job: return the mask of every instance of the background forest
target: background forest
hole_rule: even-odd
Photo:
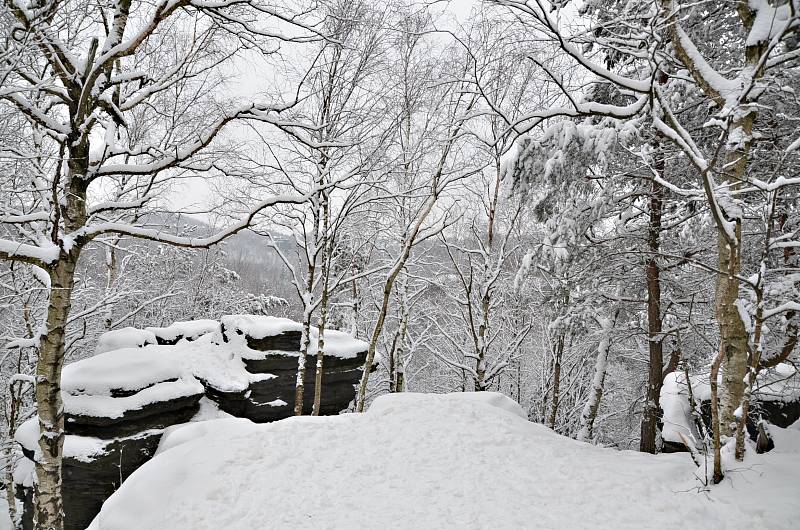
[[[106,331],[241,313],[285,316],[309,326],[346,331],[367,342],[379,368],[362,379],[353,411],[386,392],[498,391],[520,403],[530,418],[562,435],[605,446],[656,453],[662,450],[661,390],[667,376],[710,381],[713,424],[700,440],[686,441],[695,459],[716,460],[712,482],[722,480],[721,451],[745,452],[744,418],[760,419],[758,399],[778,379],[783,393],[797,390],[798,242],[799,7],[795,1],[660,0],[561,2],[506,0],[453,4],[324,0],[282,6],[256,0],[81,1],[9,0],[0,7],[0,400],[4,479],[10,485],[12,462],[21,457],[12,439],[16,426],[38,412],[43,432],[59,433],[59,378],[62,365],[92,355],[99,336]],[[61,449],[54,441],[45,452],[39,480],[56,469]],[[58,510],[40,506],[42,521]]]

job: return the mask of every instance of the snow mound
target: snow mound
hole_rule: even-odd
[[[191,375],[177,380],[159,383],[141,390],[130,396],[120,397],[115,397],[100,395],[79,395],[63,394],[64,409],[68,414],[99,418],[121,418],[129,411],[140,410],[149,405],[177,400],[204,394],[204,386]]]
[[[205,319],[181,322],[176,322],[166,327],[147,327],[145,330],[153,333],[157,339],[167,342],[173,342],[179,339],[195,340],[203,335],[219,331],[220,327],[220,322],[215,320]]]
[[[99,354],[114,350],[126,348],[142,347],[149,344],[156,344],[157,340],[155,334],[151,331],[138,329],[131,327],[127,327],[116,330],[109,331],[101,335],[96,346],[95,353]]]
[[[112,391],[134,392],[160,382],[178,379],[187,372],[171,353],[175,347],[151,345],[146,347],[117,349],[96,355],[65,366],[62,372],[62,390],[71,394],[112,395]]]
[[[354,338],[348,333],[341,331],[327,329],[324,333],[324,354],[344,359],[354,358],[368,349],[369,344],[363,341]],[[311,327],[311,341],[309,351],[309,355],[317,355],[318,351],[318,344],[319,330],[315,327]]]
[[[222,328],[227,331],[228,330],[256,339],[279,335],[288,331],[302,331],[302,324],[286,318],[280,317],[256,315],[229,315],[222,317],[221,322]]]
[[[689,383],[696,406],[704,399],[710,399],[710,385],[706,377],[704,382],[700,377],[690,377],[688,385],[685,373],[676,371],[668,374],[664,379],[660,395],[660,403],[663,413],[663,419],[662,438],[666,441],[678,444],[683,444],[682,436],[696,445],[701,441],[701,437],[696,428],[693,419],[693,412],[690,405],[689,396]]]
[[[547,428],[524,420],[515,404],[500,396],[403,394],[379,398],[366,414],[325,417],[296,417],[269,424],[255,424],[239,419],[220,419],[173,429],[162,439],[158,454],[125,481],[119,490],[107,500],[89,530],[165,529],[340,528],[704,528],[709,529],[796,528],[800,506],[794,501],[800,493],[800,483],[792,475],[768,496],[759,493],[764,484],[781,477],[765,476],[758,468],[768,455],[756,455],[750,471],[742,470],[708,493],[698,493],[693,464],[686,455],[651,455],[600,448],[558,436]],[[777,460],[767,473],[797,472],[797,453],[777,455],[795,462],[793,467]]]

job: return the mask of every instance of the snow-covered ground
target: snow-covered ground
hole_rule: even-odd
[[[473,529],[484,528],[619,528],[787,529],[800,527],[800,430],[790,429],[776,432],[776,450],[766,455],[754,455],[709,492],[703,492],[688,454],[651,455],[600,448],[558,436],[543,426],[526,421],[520,407],[501,395],[488,393],[441,395],[402,394],[378,398],[365,415],[293,418],[269,424],[254,424],[244,419],[220,419],[174,428],[165,435],[157,456],[133,474],[105,504],[90,530],[154,529],[351,528]]]
[[[0,491],[0,502],[0,530],[13,530],[13,526],[10,517],[9,518],[8,504],[5,497],[5,491]]]

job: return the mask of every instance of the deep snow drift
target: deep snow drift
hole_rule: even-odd
[[[776,450],[765,455],[754,455],[710,492],[701,492],[688,454],[654,456],[600,448],[561,437],[542,426],[528,422],[516,403],[498,394],[471,394],[439,395],[404,394],[380,397],[364,415],[292,418],[269,424],[255,424],[243,419],[221,419],[170,428],[162,440],[158,455],[130,477],[105,504],[90,530],[150,529],[355,528],[701,528],[708,529],[796,528],[800,517],[800,431],[791,428],[776,433]]]

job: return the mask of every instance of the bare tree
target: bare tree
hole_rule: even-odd
[[[0,148],[5,158],[25,168],[27,180],[3,206],[4,239],[0,240],[0,258],[30,265],[40,271],[50,293],[45,327],[36,331],[38,354],[35,396],[40,425],[41,458],[36,461],[36,522],[42,528],[62,529],[61,459],[64,436],[63,408],[59,389],[76,267],[82,252],[90,242],[123,235],[191,248],[208,247],[246,227],[258,211],[276,204],[307,200],[301,195],[270,197],[251,207],[239,221],[208,237],[184,237],[146,226],[140,212],[158,208],[156,200],[177,177],[225,170],[210,147],[226,126],[238,120],[257,120],[288,128],[297,125],[280,117],[293,103],[279,102],[224,105],[214,99],[218,67],[235,55],[237,46],[258,47],[276,39],[300,41],[318,37],[315,28],[288,11],[255,1],[210,3],[190,0],[150,3],[126,0],[110,5],[67,2],[4,3],[0,15],[4,19],[0,95],[3,107],[19,117],[20,132],[28,141]]]

